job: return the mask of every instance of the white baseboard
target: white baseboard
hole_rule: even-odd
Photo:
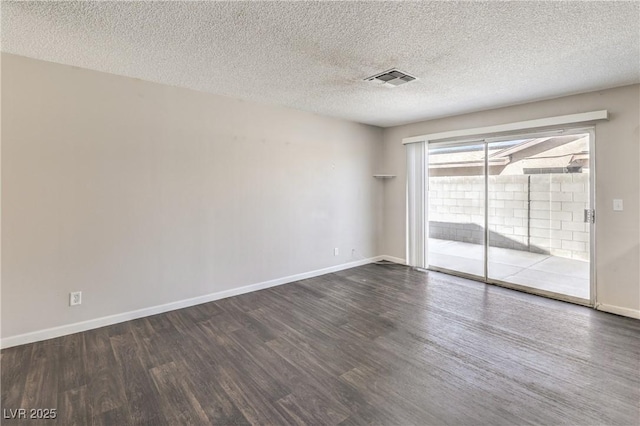
[[[407,260],[396,257],[385,255],[379,256],[384,260],[399,264],[404,265],[406,265],[406,261]]]
[[[596,303],[595,309],[606,312],[637,319],[640,319],[640,310],[639,310],[611,305]]]
[[[111,325],[131,320],[158,314],[247,293],[322,275],[347,269],[391,258],[384,256],[377,256],[356,261],[267,281],[187,299],[160,305],[75,323],[3,338],[0,341],[0,348],[6,348],[54,338]]]
[[[209,302],[306,279],[363,265],[383,260],[404,265],[406,261],[400,258],[384,255],[374,257],[298,274],[213,293],[201,296],[137,310],[89,320],[4,338],[0,339],[0,348],[6,348],[54,338],[111,325],[123,322]],[[597,304],[595,309],[615,314],[640,319],[640,310],[621,307],[613,305]]]

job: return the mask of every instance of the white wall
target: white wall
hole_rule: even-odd
[[[381,150],[381,129],[282,108],[260,105],[73,67],[2,54],[2,338],[172,302],[337,265],[378,255],[377,237],[381,223],[382,182],[373,178]],[[84,303],[76,307],[68,307],[68,292],[82,290]],[[333,256],[333,247],[340,247],[340,256]]]
[[[596,143],[595,154],[597,229],[596,233],[597,301],[607,309],[627,315],[640,315],[640,272],[638,268],[640,261],[640,181],[639,177],[640,141],[640,85],[633,85],[613,89],[434,120],[385,129],[383,133],[383,169],[388,173],[398,174],[398,178],[389,181],[384,191],[383,233],[381,251],[387,255],[405,258],[405,199],[406,171],[405,148],[401,145],[402,138],[452,130],[481,127],[540,118],[605,109],[610,111],[610,120],[596,124]],[[622,198],[624,202],[624,212],[612,211],[613,198]]]

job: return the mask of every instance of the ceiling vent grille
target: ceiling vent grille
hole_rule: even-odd
[[[416,80],[416,77],[410,75],[394,68],[374,75],[363,80],[374,83],[380,85],[384,85],[390,87],[396,87],[407,83]]]

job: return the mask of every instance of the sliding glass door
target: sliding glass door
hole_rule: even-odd
[[[488,143],[488,150],[493,151],[501,149],[497,155],[510,156],[510,162],[501,170],[493,170],[488,177],[488,211],[490,220],[488,238],[488,279],[586,300],[590,300],[590,223],[585,223],[585,210],[590,210],[590,187],[589,134],[579,134],[501,141]]]
[[[547,135],[533,135],[459,143],[429,144],[428,245],[430,268],[560,298],[586,303],[592,299],[590,280],[592,190],[591,185],[590,132],[563,132]]]
[[[454,144],[429,144],[429,195],[428,199],[429,237],[428,243],[430,267],[450,271],[481,278],[485,277],[485,158],[486,144],[482,141]]]

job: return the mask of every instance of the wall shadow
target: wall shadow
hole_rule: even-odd
[[[478,224],[470,223],[460,223],[433,221],[429,221],[429,238],[463,242],[480,245],[484,244],[484,228]],[[551,253],[548,250],[532,244],[525,244],[491,230],[488,231],[489,247],[496,247],[548,255]]]

